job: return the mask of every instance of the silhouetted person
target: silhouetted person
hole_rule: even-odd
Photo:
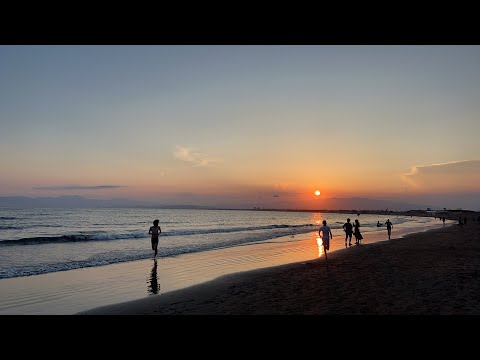
[[[159,220],[154,220],[153,225],[155,226],[151,226],[149,230],[149,234],[151,234],[151,238],[152,250],[154,250],[154,258],[156,258],[159,239],[159,237],[161,233],[161,229],[159,225]]]
[[[326,255],[326,251],[329,250],[330,238],[333,238],[333,236],[330,228],[327,224],[326,220],[323,220],[323,225],[319,230],[319,235],[322,239],[322,243],[324,248],[325,255]]]
[[[377,223],[377,227],[381,227],[382,225],[378,220]]]
[[[442,218],[443,224],[444,226],[445,224],[445,217]]]
[[[461,227],[463,227],[463,223],[461,217],[459,217],[459,221],[458,225]]]
[[[393,227],[393,225],[388,218],[386,223],[385,223],[387,227],[388,238],[390,239],[391,237],[391,231]]]
[[[347,239],[349,239],[349,246],[353,245],[351,243],[353,231],[353,226],[351,222],[350,224],[350,218],[347,218],[347,222],[343,225],[343,228],[345,232],[345,244],[347,244]]]
[[[363,238],[363,237],[360,232],[359,227],[360,229],[360,224],[358,220],[358,219],[355,220],[354,229],[354,235],[356,239],[356,244],[358,245]]]
[[[148,290],[149,293],[156,294],[160,291],[160,284],[158,283],[157,270],[157,261],[158,260],[154,259],[154,264],[151,271],[150,277],[148,283],[149,283]]]

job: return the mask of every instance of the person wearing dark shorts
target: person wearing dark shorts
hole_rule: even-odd
[[[149,234],[151,234],[151,240],[152,250],[154,250],[154,258],[156,258],[158,252],[157,248],[158,248],[159,237],[161,233],[161,229],[159,225],[159,220],[155,219],[153,223],[154,226],[151,226],[149,230]]]
[[[319,230],[319,235],[322,239],[324,250],[325,256],[328,249],[329,251],[330,239],[334,237],[333,236],[330,228],[327,224],[326,220],[323,220],[323,225]]]
[[[393,225],[388,218],[386,223],[385,223],[387,227],[388,238],[390,239],[391,237],[391,231],[393,227]]]
[[[347,238],[349,241],[349,246],[353,245],[351,244],[353,232],[353,226],[351,222],[350,224],[350,218],[347,218],[347,222],[343,225],[343,228],[345,232],[345,248],[347,245]]]

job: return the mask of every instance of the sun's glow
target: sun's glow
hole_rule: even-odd
[[[316,196],[319,196],[320,195],[320,191],[318,190],[316,190],[315,193]]]

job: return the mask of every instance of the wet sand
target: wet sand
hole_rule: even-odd
[[[409,235],[404,238],[365,244],[329,253],[326,260],[324,255],[312,260],[223,276],[212,281],[152,297],[91,309],[80,314],[129,314],[144,315],[157,314],[250,315],[261,314],[344,315],[364,314],[386,315],[390,314],[403,315],[480,315],[480,231],[480,224],[471,222],[466,226],[451,225],[440,229]]]

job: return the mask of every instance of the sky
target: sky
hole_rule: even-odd
[[[322,208],[322,202],[335,198],[385,199],[443,207],[480,210],[480,46],[236,46],[83,46],[0,46],[0,196],[50,197],[76,195],[97,199],[123,198],[161,203],[235,207]]]

